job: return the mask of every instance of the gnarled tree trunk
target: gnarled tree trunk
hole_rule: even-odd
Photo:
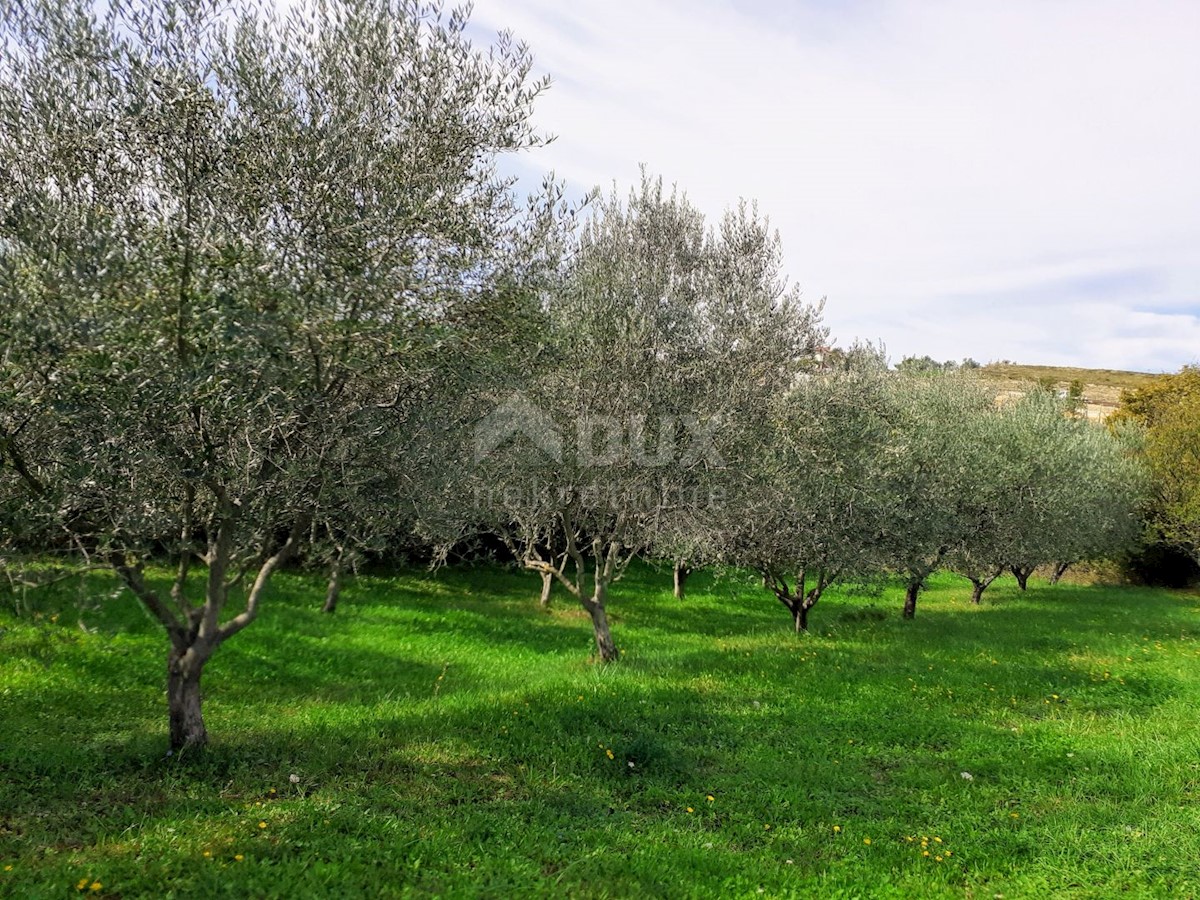
[[[795,631],[799,634],[808,631],[808,613],[811,606],[802,601],[792,607]]]
[[[201,677],[205,663],[211,654],[211,649],[197,642],[181,654],[173,645],[168,656],[167,690],[170,748],[177,752],[188,748],[204,746],[209,741],[202,713]]]
[[[978,606],[981,602],[982,595],[987,586],[983,580],[975,578],[970,578],[973,586],[971,602]]]
[[[231,588],[241,582],[241,575],[227,579],[231,555],[231,532],[234,516],[230,513],[210,538],[207,557],[208,571],[202,604],[194,604],[186,596],[190,549],[181,555],[175,581],[171,589],[172,603],[168,603],[144,580],[143,563],[117,550],[109,551],[109,562],[126,586],[161,623],[170,642],[167,671],[167,692],[169,735],[172,751],[204,746],[208,741],[202,713],[201,679],[206,662],[223,642],[247,626],[256,618],[262,596],[271,577],[278,567],[292,555],[307,523],[303,517],[295,523],[285,543],[260,564],[252,585],[246,593],[245,608],[222,624],[221,614]]]
[[[606,588],[603,582],[597,582],[592,598],[583,599],[583,604],[591,616],[597,650],[601,661],[606,663],[616,661],[620,656],[613,640],[607,617],[604,601],[606,596]]]
[[[332,563],[330,569],[330,574],[325,601],[323,607],[323,612],[332,614],[336,610],[342,584],[343,568],[343,557],[340,550]]]
[[[799,576],[796,581],[796,589],[794,593],[788,586],[786,579],[768,572],[764,576],[764,583],[791,614],[796,634],[807,632],[809,611],[817,604],[824,590],[832,580],[823,574],[819,578],[816,586],[806,591],[804,575]]]
[[[971,599],[973,604],[977,605],[981,603],[982,594],[999,575],[999,570],[990,575],[986,576],[979,576],[969,575],[967,576],[972,583],[973,587],[972,595]]]
[[[919,579],[911,579],[908,583],[906,589],[903,611],[902,615],[904,619],[913,619],[915,616],[918,595],[923,586],[923,578]]]
[[[1015,577],[1021,591],[1026,591],[1028,580],[1035,567],[1033,566],[1013,566],[1009,569]]]
[[[685,588],[686,582],[692,570],[684,560],[676,560],[674,566],[673,580],[674,586],[674,596],[676,599],[683,600],[685,596]]]
[[[550,572],[544,571],[540,573],[542,582],[539,604],[541,608],[548,608],[550,605],[551,593],[554,575]]]
[[[1052,585],[1058,584],[1062,577],[1073,563],[1069,561],[1061,561],[1056,563],[1052,574],[1048,582]]]

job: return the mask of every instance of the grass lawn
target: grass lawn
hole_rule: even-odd
[[[564,598],[550,614],[537,610],[537,578],[493,567],[363,578],[348,584],[336,616],[321,615],[322,580],[280,575],[259,621],[220,649],[205,674],[205,711],[213,746],[201,756],[165,758],[165,638],[132,601],[99,575],[80,593],[63,587],[22,618],[0,612],[0,895],[17,897],[602,896],[1024,897],[1197,896],[1200,892],[1200,596],[1147,589],[1033,585],[1022,597],[1011,580],[998,582],[973,609],[966,580],[937,577],[912,623],[899,620],[900,589],[867,599],[832,594],[813,611],[813,634],[797,637],[783,608],[756,586],[694,575],[685,603],[670,597],[670,573],[636,567],[614,593],[611,616],[623,660],[606,668],[589,663],[590,625]]]

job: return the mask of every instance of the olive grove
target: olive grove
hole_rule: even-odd
[[[1197,554],[1196,401],[1186,390],[1168,404],[1131,399],[1132,430],[1093,428],[1045,391],[1002,405],[973,366],[911,362],[892,372],[881,349],[832,349],[821,302],[809,302],[784,278],[780,239],[754,205],[741,202],[711,221],[682,193],[645,174],[629,193],[589,194],[579,211],[552,177],[523,201],[499,159],[543,142],[529,117],[547,82],[533,77],[530,52],[503,33],[485,49],[467,39],[467,13],[411,0],[304,0],[284,10],[269,2],[0,0],[0,560],[54,556],[111,571],[164,630],[168,725],[173,750],[206,744],[200,680],[215,651],[257,618],[278,570],[301,564],[328,577],[324,609],[334,611],[344,575],[368,556],[385,561],[395,535],[415,536],[433,558],[464,537],[508,548],[517,566],[541,577],[543,606],[555,585],[586,609],[599,661],[620,658],[607,615],[615,584],[638,556],[672,562],[677,597],[693,567],[749,570],[786,609],[797,632],[832,584],[899,576],[909,619],[930,573],[949,566],[972,580],[975,601],[1004,569],[1024,583],[1033,567],[1115,554],[1136,535],[1145,461],[1155,474],[1154,526],[1163,538]]]
[[[113,569],[162,626],[169,640],[168,697],[172,747],[205,743],[199,679],[214,650],[255,619],[271,577],[313,535],[351,535],[378,516],[368,503],[398,514],[421,493],[422,431],[456,364],[521,320],[539,216],[526,214],[494,167],[495,155],[538,143],[527,116],[544,83],[530,80],[528,52],[502,37],[486,54],[470,46],[461,14],[445,17],[409,0],[301,4],[284,13],[255,2],[229,11],[216,2],[110,3],[54,1],[4,6],[0,48],[0,331],[3,335],[5,501]],[[169,584],[146,573],[151,556],[171,566]]]
[[[639,553],[688,556],[690,535],[724,514],[721,488],[729,471],[741,472],[757,397],[784,388],[824,337],[817,307],[803,304],[779,279],[778,241],[755,210],[742,204],[712,228],[680,192],[665,190],[660,180],[645,176],[628,198],[613,194],[598,201],[565,258],[559,281],[547,296],[547,339],[518,393],[502,396],[476,433],[472,458],[456,465],[450,482],[461,529],[484,527],[502,534],[523,567],[543,575],[543,599],[551,578],[584,606],[591,618],[599,658],[608,662],[619,655],[607,621],[606,604],[610,588]]]

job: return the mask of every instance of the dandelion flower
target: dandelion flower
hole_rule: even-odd
[[[611,749],[607,749],[609,750],[606,750],[606,754],[609,759],[614,759],[614,755]]]
[[[237,861],[243,861],[244,857],[242,854],[235,854],[234,858],[236,862]]]
[[[13,867],[11,864],[5,866],[3,870],[7,872],[12,871]]]
[[[840,833],[842,830],[841,826],[837,824],[833,825],[832,829],[834,833]]]
[[[687,807],[686,808],[686,812],[690,814],[694,812],[694,808],[690,806],[689,806]]]
[[[870,838],[864,838],[863,841],[864,845],[869,845],[872,843]]]
[[[1011,812],[1013,813],[1010,813],[1010,817],[1015,819],[1019,817],[1019,813],[1015,812]]]
[[[86,877],[77,882],[76,889],[81,891],[86,887],[88,883],[88,879]]]
[[[98,881],[94,881],[90,886],[90,890],[94,892],[100,891],[103,887],[102,883]]]
[[[258,824],[258,828],[261,829],[266,829],[268,824],[264,821],[260,821]]]
[[[939,855],[935,857],[936,862],[941,862],[945,860],[943,860],[943,856]]]
[[[206,858],[211,858],[212,854],[211,855],[211,851],[205,850],[202,855]]]
[[[922,853],[923,858],[924,857],[928,857],[930,856],[930,852],[928,850],[924,850]]]
[[[715,802],[715,797],[711,794],[707,794],[706,798],[708,802]]]

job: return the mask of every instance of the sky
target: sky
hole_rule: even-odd
[[[910,355],[1161,372],[1200,362],[1200,2],[1073,0],[796,0],[655,2],[651,0],[476,0],[471,31],[484,37],[506,28],[532,49],[536,74],[549,74],[553,86],[536,102],[534,124],[557,139],[517,160],[517,170],[532,189],[552,169],[576,196],[595,186],[626,191],[639,179],[639,164],[680,188],[711,220],[740,198],[755,199],[781,234],[787,275],[808,300],[826,299],[825,318],[837,345],[882,340],[893,362]]]

